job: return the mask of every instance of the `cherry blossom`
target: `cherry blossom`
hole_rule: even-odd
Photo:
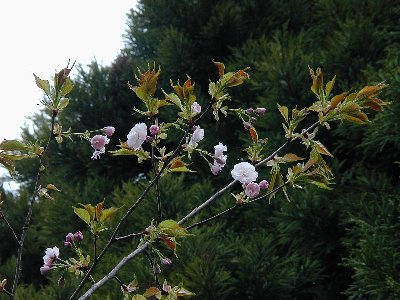
[[[146,139],[147,135],[147,128],[146,124],[142,123],[138,123],[131,129],[127,136],[127,144],[129,148],[136,150],[140,149],[142,145]]]
[[[242,162],[237,164],[236,164],[231,172],[232,177],[236,180],[240,181],[243,184],[247,184],[256,180],[258,176],[258,174],[255,169],[255,167],[251,164],[247,162]]]

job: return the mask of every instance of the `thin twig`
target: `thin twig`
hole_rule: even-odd
[[[6,216],[2,210],[0,210],[0,219],[2,219],[6,224],[9,228],[12,234],[12,235],[17,243],[19,247],[20,243],[20,242],[13,228],[9,222],[8,221],[6,217]]]
[[[152,271],[154,275],[154,280],[158,287],[159,285],[160,287],[159,279],[158,281],[158,276],[156,271],[154,262],[149,253],[145,250],[144,249],[144,253],[147,259],[148,260],[151,267]]]
[[[146,231],[141,231],[143,232],[133,233],[123,236],[119,237],[115,237],[113,241],[115,241],[115,242],[123,240],[131,237],[140,236],[146,233],[144,232]]]
[[[51,118],[51,124],[49,136],[46,144],[40,156],[38,169],[36,177],[35,188],[29,203],[28,210],[22,230],[18,249],[14,280],[13,285],[11,292],[13,298],[14,298],[22,270],[22,256],[25,238],[26,238],[26,233],[30,223],[33,211],[33,207],[34,203],[39,191],[40,186],[39,182],[42,174],[41,168],[44,162],[44,159],[46,155],[49,145],[51,141],[54,136],[53,132],[55,123],[55,119],[57,115],[57,111],[53,110]]]

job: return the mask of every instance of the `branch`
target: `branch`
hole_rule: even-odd
[[[31,221],[33,210],[33,206],[36,198],[38,194],[40,185],[39,183],[42,173],[41,168],[44,162],[44,159],[46,155],[49,145],[51,141],[54,136],[53,132],[55,123],[55,119],[57,115],[57,111],[53,111],[51,118],[51,124],[49,136],[46,144],[43,151],[40,156],[39,165],[37,173],[34,191],[31,198],[28,206],[28,210],[22,230],[21,236],[19,240],[19,244],[16,265],[15,271],[15,275],[13,285],[11,292],[13,298],[14,298],[22,270],[22,256],[24,244],[26,236],[26,233]]]
[[[9,228],[14,238],[17,243],[18,246],[20,246],[20,242],[13,228],[9,222],[8,221],[3,211],[1,209],[0,212],[0,219],[2,219],[6,224]]]
[[[215,215],[201,221],[193,224],[185,228],[189,230],[193,228],[198,227],[202,225],[220,217],[226,214],[235,209],[263,199],[272,194],[276,192],[283,187],[289,183],[287,182],[284,183],[273,190],[264,195],[244,203],[240,204],[236,204],[233,206]]]
[[[143,200],[150,190],[157,182],[161,176],[163,172],[167,167],[172,160],[176,157],[181,150],[181,147],[190,131],[192,126],[198,122],[206,113],[210,109],[212,105],[212,101],[211,100],[206,109],[189,125],[177,146],[170,157],[164,164],[160,170],[136,201],[128,210],[118,223],[113,233],[105,246],[100,254],[99,254],[97,262],[94,262],[85,274],[85,275],[69,299],[71,300],[75,298],[81,289],[91,273],[97,264],[102,258],[107,251],[113,241],[116,240],[116,236],[122,224],[132,213],[139,205]]]
[[[115,237],[113,241],[118,242],[116,241],[120,241],[131,237],[139,236],[145,234],[145,231],[141,231],[143,232],[133,233],[123,236],[119,237]]]
[[[92,295],[96,290],[102,286],[107,282],[116,276],[117,272],[124,266],[134,257],[141,253],[141,252],[145,251],[149,244],[147,241],[146,243],[137,248],[136,250],[123,258],[111,271],[100,280],[96,283],[92,285],[90,289],[83,295],[78,300],[82,300],[86,299]]]

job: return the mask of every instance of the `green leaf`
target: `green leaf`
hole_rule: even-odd
[[[112,208],[104,209],[102,210],[100,214],[99,220],[100,222],[104,222],[112,217],[119,209],[120,208],[110,207]]]
[[[278,103],[278,108],[281,114],[284,118],[286,122],[287,124],[289,120],[288,117],[288,108],[285,106],[280,106]]]
[[[140,294],[136,294],[132,296],[132,300],[147,300],[147,298]]]
[[[74,209],[74,213],[83,220],[86,224],[90,225],[91,218],[89,213],[86,209],[73,207]]]
[[[165,100],[171,102],[181,109],[183,111],[184,109],[182,105],[181,101],[178,96],[177,94],[173,93],[167,94],[164,90],[163,92],[165,96]]]
[[[52,184],[48,184],[46,187],[47,189],[56,191],[60,192],[61,190],[56,187],[56,186]]]
[[[186,236],[190,235],[185,228],[179,225],[176,221],[169,219],[161,222],[158,226],[159,229],[165,234],[169,236],[174,237]]]
[[[29,150],[29,147],[23,143],[19,141],[15,140],[5,140],[0,143],[0,150],[11,151],[24,151]]]
[[[65,96],[71,92],[74,86],[73,81],[69,78],[67,77],[61,88],[61,96]]]
[[[65,98],[63,98],[59,103],[57,107],[59,111],[60,112],[67,107],[69,103],[69,99]]]
[[[326,97],[328,97],[330,94],[334,85],[336,77],[336,75],[335,75],[332,80],[327,83],[326,86],[326,90],[325,88],[326,93]]]
[[[46,94],[48,97],[50,94],[50,85],[48,80],[43,80],[39,78],[39,77],[34,74],[33,74],[35,78],[35,81],[38,87],[43,90]]]

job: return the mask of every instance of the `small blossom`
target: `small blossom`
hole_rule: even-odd
[[[266,180],[262,180],[259,184],[259,186],[261,190],[268,189],[269,185],[268,181]]]
[[[115,132],[115,128],[112,126],[108,126],[103,128],[103,132],[106,136],[111,137],[114,133]]]
[[[127,143],[128,147],[132,149],[137,150],[141,147],[147,136],[147,128],[146,124],[142,123],[138,123],[132,128],[127,136]]]
[[[253,126],[248,122],[243,122],[243,125],[246,130],[248,130]]]
[[[219,175],[222,171],[223,167],[219,164],[214,161],[214,163],[211,167],[211,171],[213,175]]]
[[[81,231],[77,231],[79,232],[74,233],[74,236],[75,240],[79,242],[83,240],[83,233]]]
[[[256,108],[255,112],[260,115],[266,114],[264,113],[268,110],[265,108]]]
[[[252,182],[256,180],[259,174],[255,171],[255,167],[251,164],[247,162],[242,162],[237,164],[236,164],[231,172],[232,177],[236,180],[240,181],[242,184],[246,184]]]
[[[217,144],[219,145],[214,146],[215,151],[214,155],[214,159],[218,162],[217,163],[222,165],[223,167],[226,163],[227,157],[227,155],[224,155],[223,151],[227,151],[227,147],[221,143]]]
[[[172,264],[172,260],[169,258],[163,258],[160,260],[162,265],[170,265]]]
[[[94,159],[98,159],[100,156],[100,154],[104,154],[105,152],[105,145],[109,143],[110,140],[105,136],[101,135],[95,135],[91,140],[91,145],[94,150],[95,150],[91,158]]]
[[[253,182],[251,182],[247,184],[245,190],[246,195],[250,198],[254,198],[258,196],[260,191],[260,187],[257,183]]]
[[[201,109],[202,109],[199,103],[195,102],[191,105],[191,110],[193,114],[193,115],[197,115],[197,114],[201,113]]]
[[[161,269],[159,264],[156,264],[154,267],[154,273],[156,274],[160,274],[161,273]]]
[[[249,108],[245,111],[249,114],[253,114],[254,113],[254,109],[253,108]]]
[[[145,142],[151,143],[149,142],[153,141],[154,138],[151,136],[146,136]]]
[[[199,141],[201,141],[204,137],[204,129],[201,129],[200,126],[195,126],[194,129],[194,131],[191,138],[189,142],[189,146],[193,147],[193,148],[197,147]]]
[[[45,275],[46,273],[52,269],[56,268],[54,267],[53,267],[46,265],[42,265],[44,266],[40,267],[40,271],[41,275]]]
[[[50,270],[55,268],[53,265],[59,256],[59,248],[55,246],[52,248],[47,248],[45,252],[45,256],[43,258],[44,264],[40,269],[41,274],[45,274],[46,273]]]
[[[156,136],[156,135],[160,134],[161,130],[159,126],[155,125],[151,125],[149,129],[150,133],[152,136]]]
[[[65,245],[67,247],[71,247],[72,245],[72,243],[75,239],[74,234],[70,233],[68,233],[65,238],[64,246]]]

